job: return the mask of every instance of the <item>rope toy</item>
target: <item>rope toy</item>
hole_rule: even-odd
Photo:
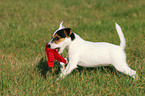
[[[65,59],[59,54],[58,53],[56,50],[57,49],[50,49],[47,47],[48,43],[47,43],[45,47],[45,49],[48,61],[48,66],[50,67],[54,67],[54,63],[55,59],[56,59],[61,62],[65,64],[67,63],[66,59]]]

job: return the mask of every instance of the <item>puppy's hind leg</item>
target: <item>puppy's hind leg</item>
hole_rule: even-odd
[[[120,72],[124,72],[123,73],[132,77],[135,79],[136,78],[138,78],[138,74],[137,76],[136,71],[132,70],[128,65],[126,62],[127,61],[122,61],[118,60],[120,61],[114,62],[115,64],[112,65]]]
[[[132,70],[128,65],[126,61],[126,55],[124,51],[122,50],[116,50],[118,51],[113,51],[112,60],[112,64],[119,72],[123,72],[123,73],[132,77],[135,79],[135,78],[138,79],[139,79],[138,75],[137,75],[136,71]]]

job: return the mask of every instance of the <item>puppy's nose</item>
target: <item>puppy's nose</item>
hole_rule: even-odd
[[[49,49],[51,47],[49,43],[47,46]]]

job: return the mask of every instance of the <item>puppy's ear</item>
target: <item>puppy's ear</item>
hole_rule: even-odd
[[[64,35],[65,33],[66,37],[70,37],[71,33],[72,35],[72,30],[69,28],[64,28]]]
[[[74,40],[75,38],[74,34],[70,28],[65,28],[63,29],[64,31],[64,35],[65,33],[66,37],[71,37],[71,40]]]
[[[59,29],[61,29],[66,28],[61,24],[63,24],[63,20],[60,24]]]

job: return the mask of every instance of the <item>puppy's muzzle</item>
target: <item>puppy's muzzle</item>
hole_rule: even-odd
[[[55,48],[58,53],[60,51],[60,47],[56,47],[58,48]],[[46,46],[51,49],[51,45],[49,44]]]

